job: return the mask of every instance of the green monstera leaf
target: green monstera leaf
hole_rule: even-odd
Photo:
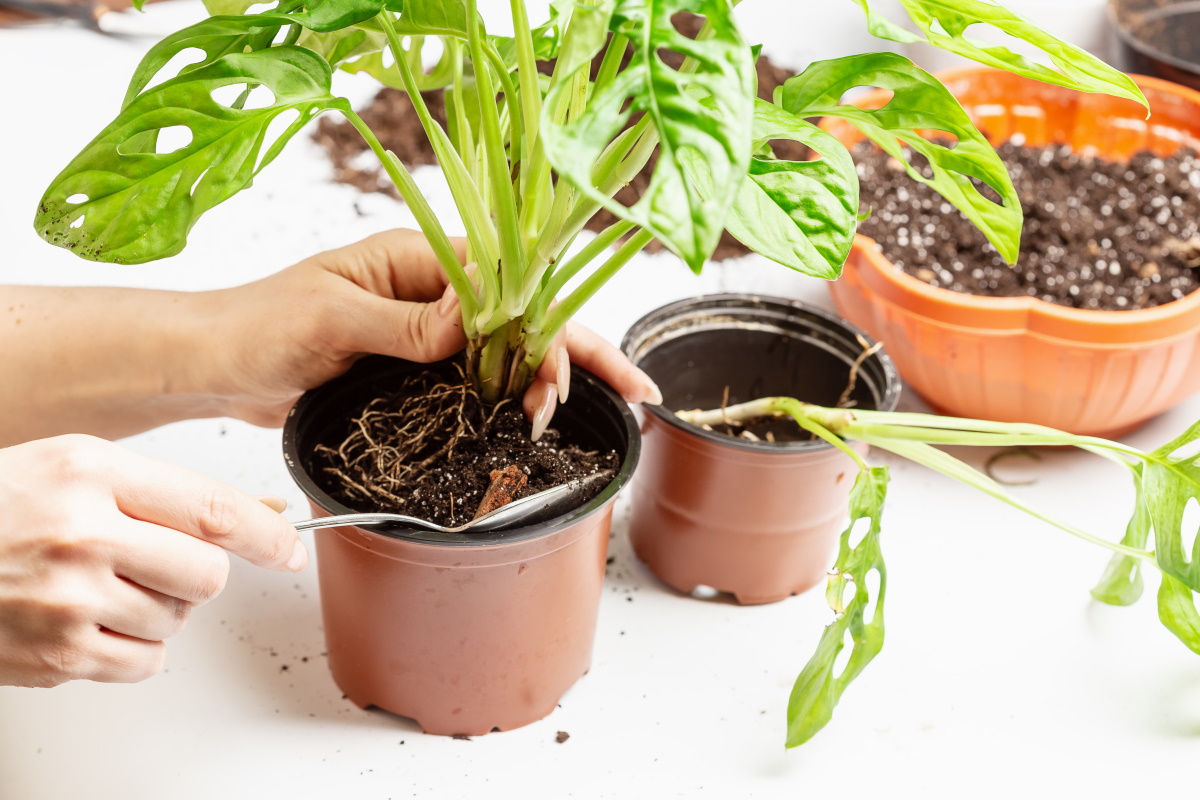
[[[1004,7],[984,0],[898,0],[921,34],[915,34],[891,22],[874,7],[872,0],[854,0],[867,14],[869,31],[878,37],[902,43],[924,42],[984,64],[1048,83],[1086,92],[1099,92],[1130,99],[1146,105],[1145,97],[1131,79],[1090,53],[1060,40]],[[967,35],[970,27],[983,24],[1036,47],[1048,57],[1053,66],[1043,65],[1003,46],[986,46],[971,40]]]
[[[933,188],[965,214],[987,237],[1009,263],[1017,261],[1023,217],[1019,198],[1001,158],[978,130],[963,107],[942,83],[902,56],[889,53],[877,53],[817,62],[781,87],[778,102],[786,110],[799,117],[830,116],[848,120],[883,150],[907,165],[908,176]],[[893,97],[880,109],[864,109],[841,102],[846,93],[858,87],[877,87],[893,91]],[[905,145],[924,156],[932,169],[932,176],[926,176],[905,158]],[[931,130],[954,138],[948,145],[925,137],[922,133]],[[999,204],[978,189],[977,180],[998,193]]]
[[[725,225],[733,236],[759,254],[811,276],[829,280],[837,279],[852,246],[858,221],[859,183],[853,160],[842,144],[834,137],[814,125],[770,103],[756,101],[753,145],[759,153],[751,159],[747,177],[743,180]],[[782,138],[802,143],[821,156],[817,160],[797,162],[776,159],[760,148]]]
[[[249,185],[255,175],[279,153],[287,141],[319,112],[340,102],[330,94],[331,69],[325,59],[301,47],[281,46],[255,52],[226,55],[212,63],[168,81],[139,95],[57,176],[40,201],[34,224],[42,238],[88,259],[116,263],[140,263],[172,255],[183,250],[188,232],[203,213]],[[241,85],[267,87],[274,100],[263,108],[246,109],[220,103],[213,95],[216,90]],[[187,128],[191,141],[173,152],[161,153],[146,145],[156,143],[158,131]],[[281,115],[294,110],[298,115],[273,142],[267,143],[268,126]]]
[[[630,63],[591,95],[582,113],[564,122],[553,117],[572,84],[561,80],[547,95],[542,130],[546,152],[558,173],[596,203],[647,230],[698,271],[718,243],[727,214],[749,166],[753,98],[753,67],[751,53],[734,23],[729,0],[624,0],[573,10],[572,35],[560,55],[560,71],[568,75],[587,68],[606,40],[609,29],[627,38],[633,47]],[[644,196],[630,208],[617,202],[593,185],[592,168],[612,141],[620,136],[634,113],[646,114],[660,142],[660,158]],[[681,11],[705,16],[707,36],[693,41],[675,29],[670,18]],[[689,177],[683,161],[687,158],[703,161],[709,178],[702,192]],[[683,69],[673,70],[659,57],[662,50],[676,51],[688,57]],[[593,21],[594,37],[574,37],[586,16]]]
[[[889,477],[887,467],[874,467],[860,471],[851,492],[850,501],[851,522],[841,536],[837,560],[829,581],[827,597],[836,615],[821,636],[817,649],[796,680],[789,702],[787,747],[796,747],[808,741],[828,723],[845,689],[880,652],[884,642],[883,606],[886,593],[887,575],[880,545],[881,521]],[[867,521],[867,531],[854,547],[850,543],[859,521]],[[873,570],[878,576],[878,592],[871,598],[867,577]],[[852,649],[839,672],[839,656],[847,645]],[[873,613],[867,615],[873,599]]]

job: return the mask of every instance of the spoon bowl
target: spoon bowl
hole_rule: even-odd
[[[612,479],[612,472],[607,470],[568,482],[519,499],[459,526],[443,526],[422,518],[390,513],[366,513],[329,516],[293,523],[297,531],[343,526],[402,525],[421,530],[429,530],[445,533],[488,532],[546,521],[567,512],[578,506],[590,490]]]

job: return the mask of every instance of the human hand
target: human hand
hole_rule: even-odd
[[[375,353],[427,363],[451,356],[465,346],[459,302],[423,235],[413,230],[394,230],[380,233],[352,245],[318,254],[261,281],[207,295],[213,322],[207,326],[221,340],[209,350],[221,358],[216,377],[207,381],[227,400],[230,415],[264,426],[280,426],[299,395],[341,374],[364,354]],[[525,410],[533,421],[535,439],[543,432],[558,402],[568,399],[569,361],[574,361],[610,384],[629,402],[662,402],[656,386],[618,350],[584,327],[572,324],[552,347],[525,399]],[[462,259],[464,243],[456,242]]]
[[[9,517],[0,531],[0,685],[51,687],[76,678],[116,683],[140,681],[160,671],[166,654],[163,641],[181,630],[192,608],[213,599],[224,587],[229,569],[228,551],[269,569],[301,571],[309,558],[293,527],[263,502],[185,469],[143,458],[104,440],[70,434],[0,449],[0,502]]]

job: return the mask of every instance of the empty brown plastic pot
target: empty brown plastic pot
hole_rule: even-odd
[[[633,489],[630,535],[635,554],[667,585],[688,594],[703,586],[732,594],[742,605],[774,602],[805,591],[821,581],[830,565],[857,467],[846,455],[821,441],[767,442],[735,438],[685,423],[673,414],[679,410],[717,407],[769,396],[788,396],[823,405],[835,405],[848,385],[852,366],[864,351],[865,334],[830,314],[791,300],[743,295],[715,295],[669,304],[640,319],[624,338],[623,351],[659,384],[665,404],[644,409],[642,428],[644,455]],[[851,398],[859,408],[892,410],[898,401],[901,381],[887,356],[878,351],[861,363]],[[794,431],[795,425],[780,419],[780,430]]]
[[[364,708],[374,706],[414,719],[426,733],[479,735],[528,725],[553,711],[562,695],[589,669],[615,497],[634,471],[641,447],[635,418],[624,401],[595,377],[577,368],[573,371],[571,400],[557,410],[554,425],[589,448],[617,450],[622,460],[617,476],[597,497],[570,513],[544,523],[500,532],[450,534],[404,529],[342,527],[315,532],[315,547],[329,665],[336,683],[351,701]],[[340,419],[420,365],[374,356],[358,363],[349,373],[303,396],[289,417],[284,432],[284,450],[289,469],[319,515],[360,512],[331,498],[314,478],[309,465],[313,448]]]

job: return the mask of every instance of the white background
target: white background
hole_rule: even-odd
[[[0,689],[0,796],[3,800],[348,797],[714,798],[896,797],[1120,797],[1170,790],[1191,798],[1200,739],[1200,661],[1158,625],[1152,591],[1132,610],[1098,606],[1087,595],[1107,556],[919,468],[881,458],[893,466],[894,481],[885,519],[890,582],[886,650],[847,693],[831,725],[809,745],[787,753],[783,747],[787,693],[830,616],[820,591],[762,608],[682,597],[664,588],[632,557],[626,540],[627,506],[619,506],[592,671],[571,690],[553,716],[521,730],[464,741],[422,735],[409,721],[345,702],[325,667],[314,569],[297,578],[235,564],[226,594],[196,613],[188,629],[171,643],[167,672],[138,686],[71,685],[51,690]],[[405,207],[328,182],[329,169],[316,145],[301,137],[262,175],[254,189],[219,207],[197,225],[184,255],[139,268],[88,264],[37,240],[30,225],[37,199],[50,179],[116,111],[125,82],[149,40],[127,43],[72,29],[0,31],[0,283],[125,285],[199,290],[244,282],[388,226],[412,224]],[[824,286],[753,257],[711,268],[697,279],[670,256],[637,258],[581,318],[615,342],[638,316],[666,301],[718,289],[767,292],[829,305]],[[277,432],[216,419],[173,425],[127,441],[131,449],[203,471],[252,492],[285,494],[299,520],[304,504],[283,468]],[[1080,454],[1056,451],[1006,467],[1010,475],[1037,479],[1018,495],[1110,538],[1119,537],[1132,493],[1111,466]],[[742,6],[750,36],[791,67],[808,58],[868,49],[853,3],[757,1]],[[1127,438],[1142,448],[1164,441],[1200,414],[1195,398]],[[182,9],[154,8],[167,29],[201,12],[189,1]],[[338,87],[359,103],[373,94],[369,81],[340,76]],[[417,174],[439,209],[449,209],[435,171]],[[836,33],[815,31],[825,14]],[[922,409],[911,394],[901,407]],[[965,454],[979,465],[987,453]]]

